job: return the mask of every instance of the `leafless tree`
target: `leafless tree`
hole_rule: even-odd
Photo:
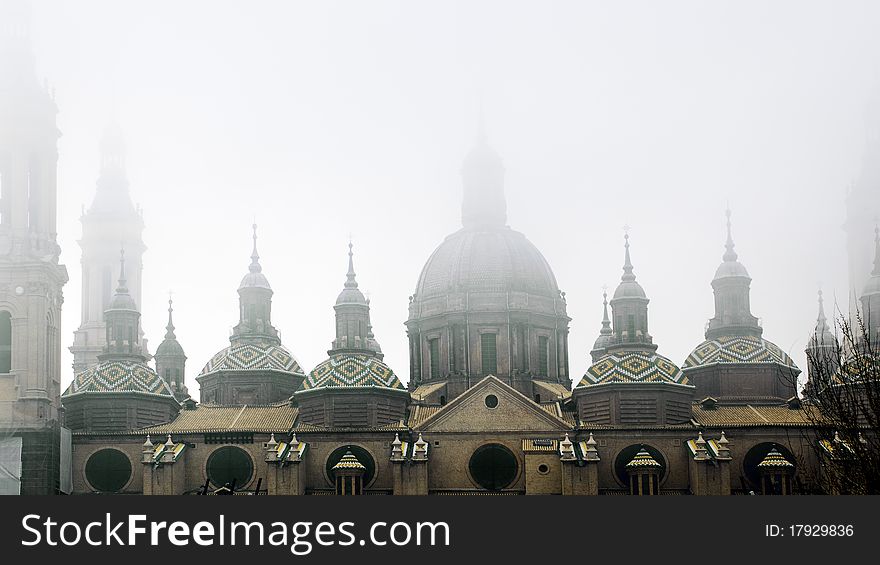
[[[810,480],[828,494],[880,494],[880,372],[880,341],[858,311],[852,320],[839,314],[834,317],[833,339],[830,332],[817,331],[811,340],[807,353],[809,368],[809,377],[803,392],[802,412],[809,425],[803,429],[814,456],[813,465],[798,465],[810,475]]]

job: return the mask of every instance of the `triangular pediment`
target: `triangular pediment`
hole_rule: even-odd
[[[491,375],[486,377],[425,420],[416,428],[420,431],[460,432],[512,432],[516,431],[531,432],[564,431],[571,429],[570,425],[557,415],[552,414],[505,383]],[[489,398],[493,396],[497,399],[497,404]]]

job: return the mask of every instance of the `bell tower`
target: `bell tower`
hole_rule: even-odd
[[[74,356],[73,368],[75,375],[95,365],[106,343],[106,323],[104,317],[114,293],[115,285],[119,277],[118,249],[121,245],[126,251],[129,291],[137,307],[141,308],[142,272],[142,257],[146,248],[142,239],[144,226],[142,214],[134,205],[130,196],[125,167],[126,150],[123,135],[119,126],[113,123],[106,128],[101,144],[101,171],[98,179],[95,197],[90,207],[82,216],[82,238],[78,241],[82,251],[82,305],[80,326],[74,333],[74,342],[70,349]],[[141,328],[139,340],[144,356],[149,356]]]
[[[56,240],[57,178],[57,142],[60,134],[56,125],[57,108],[52,95],[36,78],[30,41],[30,20],[27,4],[11,2],[0,7],[0,437],[19,443],[22,468],[19,484],[21,494],[52,494],[59,488],[60,354],[58,335],[63,297],[62,288],[68,279],[66,268],[59,263],[60,249]]]

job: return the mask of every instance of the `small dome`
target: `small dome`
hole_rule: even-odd
[[[337,305],[342,304],[366,304],[366,299],[363,293],[357,288],[344,288],[338,296],[336,302]]]
[[[402,391],[406,390],[394,372],[383,362],[377,358],[368,355],[343,353],[332,356],[317,366],[302,383],[300,391],[322,388],[349,387],[374,387],[394,389]]]
[[[634,469],[638,468],[647,469],[654,468],[658,470],[662,468],[662,465],[654,459],[646,449],[642,448],[638,452],[630,462],[626,464],[625,469]]]
[[[345,469],[360,471],[365,471],[366,468],[349,449],[345,454],[331,469],[334,471]]]
[[[798,369],[792,359],[776,345],[762,338],[751,336],[723,336],[715,339],[707,340],[700,344],[688,357],[684,365],[685,369],[716,364],[759,363],[773,363],[794,369]]]
[[[117,291],[112,298],[107,309],[112,310],[122,310],[137,311],[137,307],[133,298],[127,292],[121,293]]]
[[[604,335],[600,335],[596,340],[593,347],[594,352],[596,350],[604,349],[613,343],[613,334],[606,334]]]
[[[623,281],[619,284],[614,293],[613,299],[628,298],[646,298],[646,293],[640,284],[636,280],[630,281]]]
[[[261,346],[249,343],[237,343],[218,352],[201,370],[200,375],[203,375],[220,371],[230,371],[271,370],[299,375],[304,374],[298,362],[288,350],[280,345]]]
[[[63,396],[85,393],[141,393],[172,397],[173,393],[167,383],[153,370],[143,363],[132,361],[116,360],[102,362],[78,374],[65,392]]]
[[[774,446],[765,457],[757,466],[760,469],[793,469],[794,465],[790,462],[789,462]]]
[[[670,360],[656,353],[639,351],[622,352],[606,354],[590,367],[580,382],[577,387],[582,387],[613,383],[664,383],[682,385],[688,385],[688,380],[679,367]]]
[[[416,289],[416,300],[453,293],[476,292],[497,292],[520,291],[556,298],[559,294],[559,289],[554,275],[547,261],[538,249],[522,234],[509,228],[502,227],[489,229],[462,229],[448,236],[432,254],[423,268]]]
[[[156,348],[155,356],[185,356],[184,350],[180,344],[176,339],[166,339]]]
[[[750,278],[749,274],[745,266],[737,260],[732,261],[725,261],[721,263],[715,273],[714,280],[730,277],[741,277]]]
[[[272,290],[265,275],[261,271],[250,272],[244,276],[240,283],[239,290],[247,288],[260,288],[268,290]]]

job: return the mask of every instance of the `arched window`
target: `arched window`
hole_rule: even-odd
[[[12,335],[11,314],[7,311],[0,311],[0,373],[7,373],[11,372],[12,342]]]
[[[482,373],[485,375],[493,374],[497,373],[497,359],[496,338],[496,334],[492,333],[483,333],[481,336],[481,349]]]
[[[440,339],[438,338],[428,339],[429,351],[429,360],[430,366],[429,377],[432,379],[436,379],[440,377],[440,366],[441,361],[440,356]]]
[[[539,336],[538,341],[538,374],[541,376],[548,376],[549,372],[549,338],[544,336]]]

